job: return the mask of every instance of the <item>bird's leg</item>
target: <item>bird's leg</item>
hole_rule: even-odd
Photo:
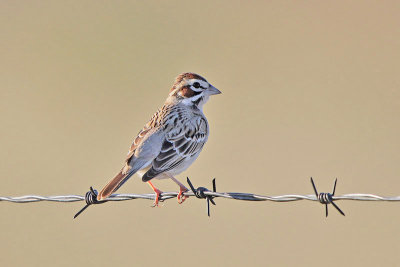
[[[179,193],[177,197],[178,203],[181,204],[189,197],[184,195],[183,194],[183,193],[189,191],[186,187],[175,178],[172,176],[169,177],[172,179],[178,186],[179,184],[180,189]]]
[[[162,193],[164,193],[158,189],[149,181],[146,183],[148,183],[155,193],[156,195],[154,203],[152,207],[154,207],[158,206],[160,195]]]

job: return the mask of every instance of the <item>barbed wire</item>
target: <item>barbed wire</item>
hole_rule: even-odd
[[[209,202],[215,205],[214,198],[222,198],[249,201],[262,201],[285,202],[300,201],[302,200],[317,201],[326,206],[326,216],[328,215],[327,210],[328,204],[332,204],[343,216],[344,214],[334,202],[338,200],[367,201],[400,201],[400,196],[381,196],[373,194],[357,193],[344,194],[335,197],[336,179],[333,193],[318,193],[311,177],[311,181],[315,194],[304,195],[298,194],[291,194],[272,196],[259,195],[251,193],[229,192],[216,192],[215,179],[213,181],[213,191],[208,190],[207,188],[201,187],[195,189],[188,177],[187,180],[191,190],[182,194],[185,196],[195,196],[198,198],[203,198],[207,200],[207,205],[208,215],[210,214],[209,207]],[[12,197],[0,196],[0,201],[19,203],[26,203],[47,201],[50,202],[71,202],[86,201],[87,205],[74,217],[76,217],[85,209],[90,205],[104,203],[110,201],[122,201],[140,199],[155,200],[156,194],[113,194],[104,201],[96,201],[97,193],[98,192],[92,189],[85,196],[79,195],[40,196],[36,195],[28,195],[16,197]],[[159,201],[164,201],[178,196],[179,192],[164,192],[159,196]]]
[[[318,201],[318,198],[314,195],[301,195],[293,194],[273,196],[266,196],[247,193],[225,192],[224,193],[218,192],[210,192],[212,191],[203,193],[207,196],[214,197],[220,197],[230,199],[250,201],[264,201],[283,202],[287,202],[303,200]],[[19,203],[41,202],[45,201],[52,202],[76,202],[85,200],[85,196],[79,195],[42,196],[34,195],[23,195],[25,196],[13,197],[0,197],[0,201]],[[333,196],[333,200],[346,200],[369,201],[400,201],[400,196],[396,196],[388,197],[371,194],[355,193]],[[137,199],[142,199],[155,200],[155,194],[112,194],[106,201],[123,201]],[[160,201],[162,201],[177,197],[178,192],[163,192],[160,197]],[[193,192],[185,192],[184,196],[195,196]]]

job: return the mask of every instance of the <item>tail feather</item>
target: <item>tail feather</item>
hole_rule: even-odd
[[[149,181],[161,173],[152,168],[151,168],[142,176],[142,180],[143,182],[147,182]]]
[[[129,172],[125,173],[122,169],[121,171],[117,173],[115,177],[101,190],[97,197],[98,202],[99,201],[104,199],[111,195],[114,192],[126,182],[134,173],[135,172]]]

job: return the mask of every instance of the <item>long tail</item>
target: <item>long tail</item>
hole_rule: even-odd
[[[133,171],[124,172],[123,169],[122,170],[118,172],[114,178],[101,190],[97,197],[98,201],[102,200],[108,197],[109,196],[125,183],[135,172]]]

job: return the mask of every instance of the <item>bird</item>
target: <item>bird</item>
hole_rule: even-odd
[[[208,139],[209,133],[209,124],[203,112],[203,107],[211,95],[221,94],[221,92],[200,75],[190,72],[185,72],[177,76],[163,106],[156,111],[149,121],[138,134],[131,145],[122,168],[104,187],[97,196],[98,201],[104,200],[119,189],[130,177],[136,173],[141,177],[143,182],[147,182],[155,193],[155,200],[153,206],[158,206],[162,191],[155,187],[151,181],[153,179],[170,179],[176,183],[180,188],[177,198],[179,204],[183,203],[187,197],[183,193],[189,190],[174,177],[187,169],[198,157]]]

